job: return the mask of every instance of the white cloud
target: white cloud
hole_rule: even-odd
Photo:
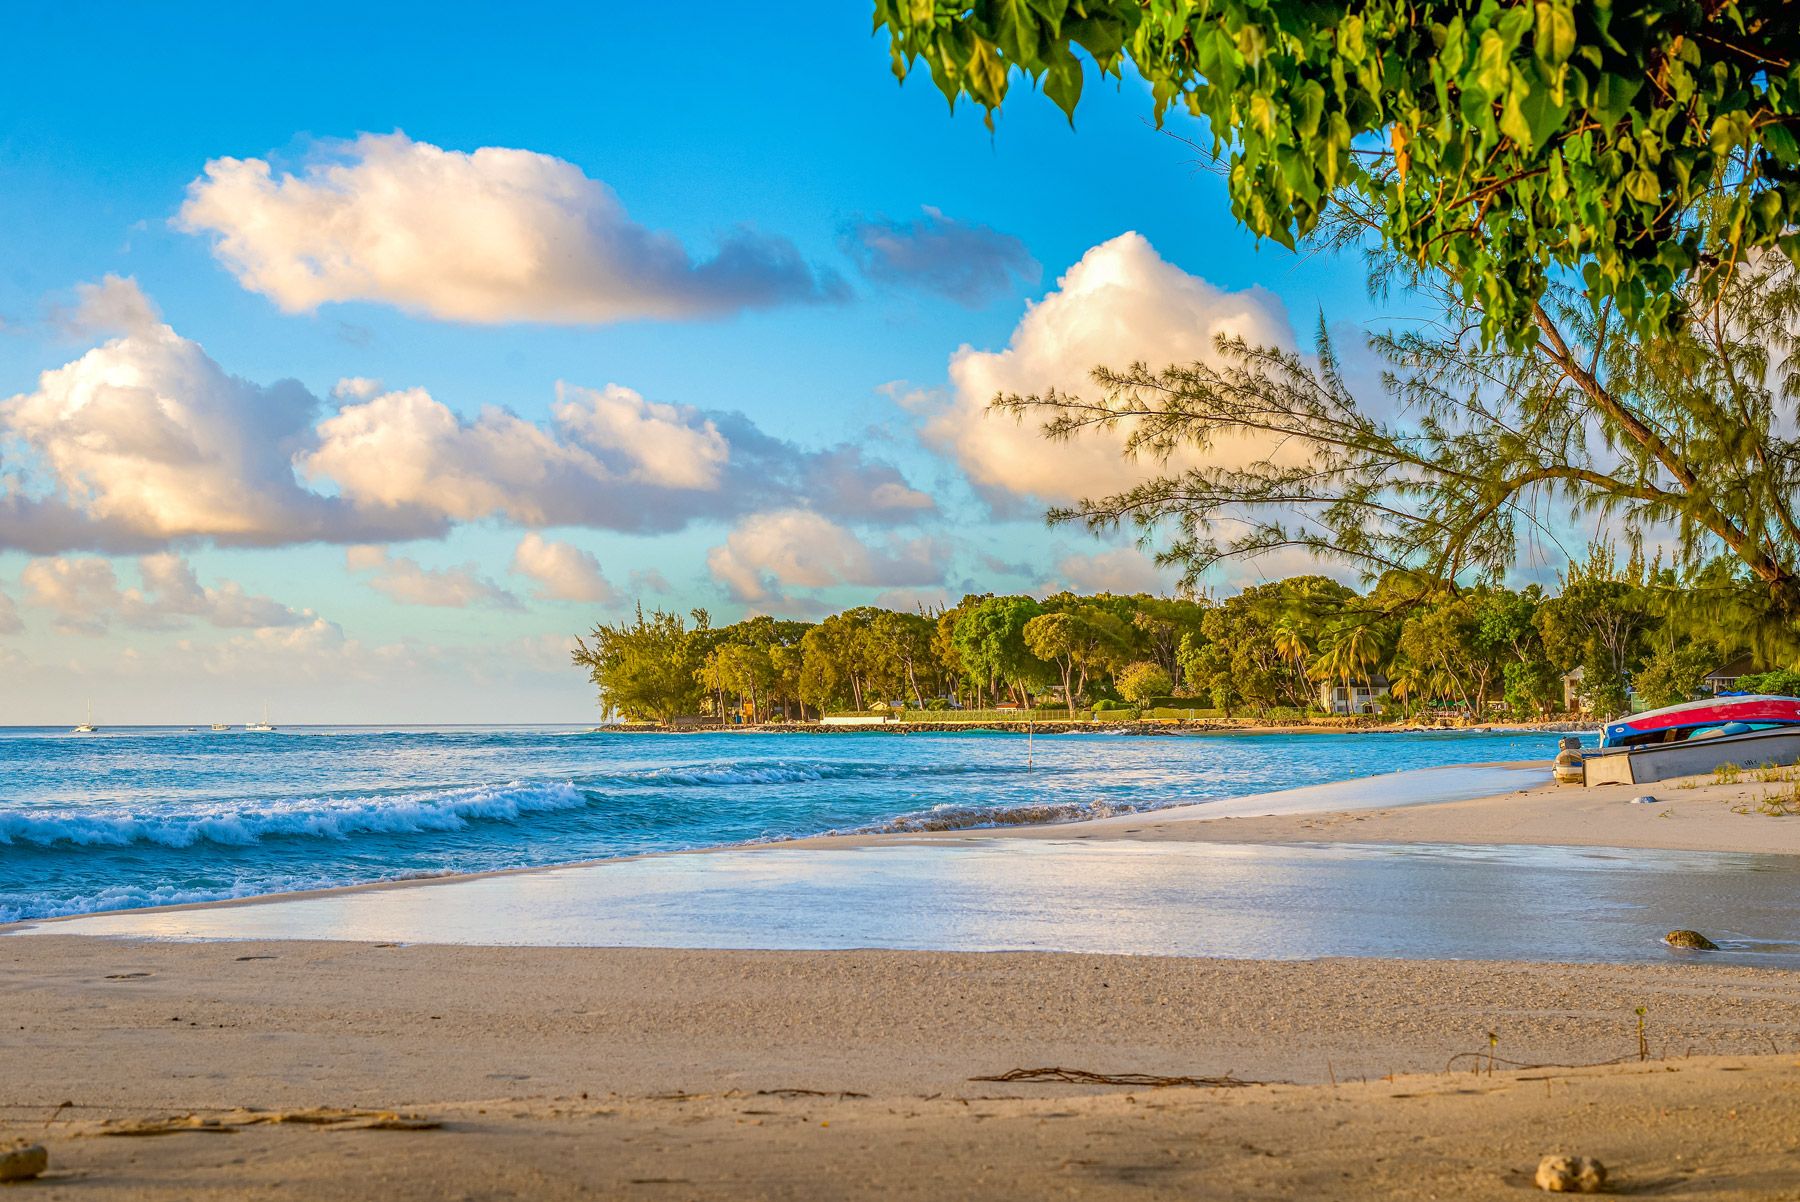
[[[799,509],[760,513],[744,519],[729,534],[725,543],[710,550],[706,561],[712,574],[738,600],[753,602],[771,600],[789,588],[813,589],[844,585],[895,587],[937,584],[943,578],[946,549],[929,538],[902,540],[890,537],[880,547],[871,548],[849,530],[816,513]]]
[[[19,633],[24,628],[15,603],[8,593],[0,591],[0,635]]]
[[[1098,593],[1167,595],[1173,591],[1178,574],[1157,566],[1152,556],[1135,547],[1121,547],[1089,554],[1068,554],[1057,562],[1054,577],[1040,586],[1040,591],[1051,592],[1066,590],[1085,594]]]
[[[812,452],[766,433],[741,414],[652,401],[616,383],[597,390],[559,383],[548,422],[533,422],[492,405],[466,419],[420,388],[379,393],[377,381],[353,376],[339,382],[335,414],[294,380],[262,386],[229,374],[198,345],[159,323],[109,340],[73,362],[40,375],[36,390],[0,400],[0,453],[10,471],[0,472],[0,546],[45,554],[81,549],[125,554],[203,540],[229,544],[278,545],[311,541],[381,543],[442,536],[454,523],[499,518],[527,526],[568,525],[643,532],[676,530],[697,519],[730,519],[755,509],[815,505],[854,521],[910,521],[934,506],[895,469],[848,443]]]
[[[567,542],[548,540],[534,532],[526,534],[517,546],[512,563],[512,572],[534,579],[538,584],[535,594],[539,599],[605,603],[616,600],[616,591],[603,575],[597,558]]]
[[[96,558],[68,559],[34,559],[23,569],[20,579],[28,604],[53,611],[55,628],[60,632],[98,635],[106,631],[110,614],[121,605],[122,599],[116,575],[110,562]]]
[[[401,604],[454,608],[485,605],[503,609],[523,608],[516,596],[479,574],[475,564],[468,563],[445,569],[430,569],[411,558],[393,556],[385,546],[352,546],[346,550],[346,566],[354,574],[372,573],[366,584]]]
[[[339,378],[330,393],[334,399],[341,401],[366,401],[380,394],[383,390],[382,383],[379,379],[357,376]]]
[[[598,391],[559,383],[553,413],[562,432],[589,448],[616,448],[624,461],[621,465],[625,479],[671,489],[711,490],[718,488],[729,457],[729,446],[714,423],[690,408],[647,401],[640,393],[613,383]]]
[[[789,303],[839,299],[845,292],[835,276],[812,269],[789,241],[741,229],[724,237],[714,257],[697,262],[677,237],[633,222],[612,190],[570,162],[520,149],[486,147],[464,154],[396,134],[364,134],[306,166],[302,174],[277,173],[266,160],[224,157],[210,161],[189,189],[178,219],[182,229],[213,235],[214,252],[246,288],[268,296],[286,311],[310,311],[327,302],[372,301],[439,318],[480,323],[522,321],[597,323],[649,318],[694,318]]]
[[[951,396],[896,392],[906,408],[926,414],[924,432],[927,442],[956,459],[977,487],[996,497],[1025,496],[1061,504],[1124,489],[1154,474],[1153,465],[1128,461],[1121,456],[1123,434],[1087,433],[1063,444],[1046,441],[1036,421],[986,412],[999,393],[1040,394],[1051,387],[1080,395],[1093,389],[1088,374],[1099,364],[1122,369],[1139,360],[1155,366],[1214,359],[1214,338],[1221,333],[1241,335],[1253,343],[1292,345],[1291,333],[1279,301],[1259,288],[1232,294],[1163,260],[1142,236],[1129,232],[1092,248],[1058,282],[1058,289],[1029,307],[1003,351],[983,351],[964,345],[950,360]],[[1245,461],[1267,452],[1264,443],[1224,439],[1207,458]]]
[[[108,333],[143,333],[152,331],[161,324],[159,311],[142,291],[134,279],[108,273],[98,283],[86,282],[75,285],[76,304],[71,308],[53,310],[53,320],[65,333],[79,337]]]
[[[189,619],[220,628],[271,629],[305,624],[313,618],[311,611],[297,611],[268,597],[251,595],[236,581],[222,581],[216,586],[202,586],[190,564],[176,555],[165,553],[138,558],[139,587],[121,587],[113,563],[99,557],[58,557],[33,559],[19,577],[29,603],[51,612],[55,628],[63,633],[102,634],[116,622],[135,629],[169,629],[188,624]]]
[[[114,549],[142,548],[196,536],[243,543],[287,542],[322,536],[349,516],[337,501],[302,489],[295,477],[291,457],[310,442],[317,401],[295,381],[260,386],[227,374],[197,344],[158,324],[111,340],[63,366],[41,374],[36,391],[0,401],[0,434],[9,435],[24,451],[24,459],[50,486],[50,496],[32,501],[17,482],[0,493],[0,544],[45,551],[83,545]]]

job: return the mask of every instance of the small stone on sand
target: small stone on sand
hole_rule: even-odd
[[[1539,1189],[1549,1192],[1582,1193],[1597,1193],[1603,1191],[1606,1180],[1606,1170],[1598,1160],[1589,1157],[1553,1155],[1543,1158],[1537,1169],[1535,1183]]]
[[[1659,799],[1652,795],[1643,795],[1632,799],[1631,804],[1638,805],[1658,804]]]
[[[48,1168],[47,1150],[40,1144],[19,1142],[0,1143],[0,1182],[22,1181],[36,1178]]]
[[[1699,950],[1718,950],[1718,945],[1699,932],[1686,929],[1677,929],[1669,932],[1665,937],[1665,941],[1670,947]]]

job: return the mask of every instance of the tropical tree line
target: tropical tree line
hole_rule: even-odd
[[[752,722],[804,720],[835,712],[1060,705],[1069,713],[1112,706],[1200,708],[1257,717],[1318,709],[1326,685],[1385,687],[1378,708],[1396,714],[1443,710],[1474,716],[1544,717],[1565,710],[1571,691],[1593,712],[1609,716],[1637,706],[1671,704],[1701,695],[1707,675],[1752,651],[1747,635],[1719,625],[1711,598],[1725,578],[1744,571],[1723,560],[1687,575],[1599,543],[1552,588],[1422,586],[1414,572],[1389,571],[1363,593],[1325,576],[1304,575],[1249,587],[1233,596],[1076,595],[969,595],[953,606],[910,612],[856,606],[813,623],[761,615],[716,627],[704,609],[682,615],[639,607],[628,620],[597,625],[573,655],[596,686],[603,709],[628,719],[667,722],[698,713]],[[1761,683],[1789,692],[1800,678],[1784,672]]]

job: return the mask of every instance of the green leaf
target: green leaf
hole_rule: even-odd
[[[1064,46],[1058,45],[1052,53],[1047,66],[1043,84],[1045,92],[1069,118],[1072,125],[1075,110],[1080,98],[1084,82],[1082,65],[1075,55]]]
[[[1557,66],[1567,61],[1575,51],[1576,29],[1572,9],[1569,4],[1555,0],[1539,0],[1535,7],[1534,52],[1539,60],[1549,66]]]

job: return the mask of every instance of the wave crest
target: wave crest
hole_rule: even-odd
[[[528,814],[574,809],[589,804],[589,796],[569,782],[514,782],[503,785],[383,795],[283,802],[278,809],[223,805],[168,814],[65,809],[0,813],[0,844],[40,846],[127,846],[146,843],[179,849],[201,843],[250,847],[266,838],[287,836],[342,839],[357,835],[454,831],[478,821],[512,821]]]

